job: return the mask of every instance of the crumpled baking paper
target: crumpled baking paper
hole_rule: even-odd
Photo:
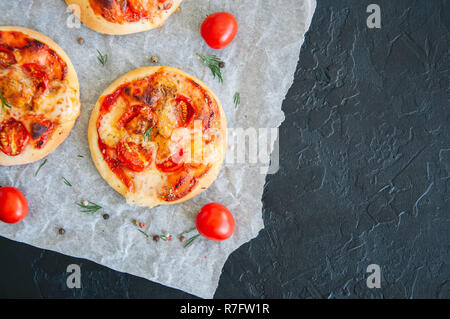
[[[206,298],[213,297],[225,261],[232,252],[244,243],[254,238],[263,227],[261,198],[266,175],[261,173],[259,165],[226,163],[216,181],[207,191],[185,203],[149,209],[127,205],[123,197],[110,188],[98,173],[90,157],[87,137],[88,121],[92,109],[103,90],[118,77],[136,68],[151,65],[150,56],[158,56],[160,65],[179,67],[203,80],[216,93],[223,105],[230,128],[277,128],[285,118],[281,108],[282,102],[292,82],[301,46],[315,10],[315,0],[287,0],[271,1],[261,0],[233,1],[211,0],[184,0],[180,11],[171,16],[162,28],[132,35],[110,36],[97,33],[80,24],[71,14],[63,0],[19,0],[15,1],[0,1],[0,25],[16,25],[34,29],[45,34],[57,42],[70,57],[76,69],[80,82],[82,111],[75,127],[65,142],[51,154],[37,176],[33,176],[42,161],[18,167],[0,167],[0,185],[13,185],[25,193],[30,205],[29,215],[20,223],[13,225],[0,223],[0,235],[27,244],[91,260],[116,270],[135,275]],[[194,227],[196,213],[205,204],[214,201],[227,205],[237,221],[235,234],[223,243],[199,239],[185,249],[175,235]],[[239,34],[230,46],[220,51],[210,50],[199,35],[200,24],[207,15],[219,11],[229,11],[239,20]],[[224,83],[220,84],[194,53],[218,55],[227,64],[223,71]],[[174,235],[174,241],[156,243],[144,236],[130,220],[134,218],[147,223],[146,232],[150,234],[160,234],[166,231]],[[74,203],[87,199],[102,206],[102,210],[92,215],[82,214]],[[97,49],[108,56],[108,63],[103,67],[97,60]],[[236,109],[233,102],[234,92],[240,92],[241,104]],[[111,216],[107,221],[102,218],[103,211]],[[64,176],[74,186],[70,187],[63,182]],[[57,234],[60,227],[65,229],[65,235]],[[79,36],[85,40],[83,44],[78,43]]]

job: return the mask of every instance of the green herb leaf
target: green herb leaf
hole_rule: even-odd
[[[212,73],[214,78],[217,76],[219,83],[223,83],[223,79],[221,71],[220,64],[223,63],[216,55],[208,55],[204,56],[198,53],[195,54],[200,57],[204,64],[209,67]]]
[[[186,234],[190,233],[197,229],[198,228],[194,227],[190,229],[179,234],[178,233],[178,237],[179,237]]]
[[[72,187],[72,184],[64,177],[62,177],[64,182],[67,186]]]
[[[108,60],[108,56],[105,54],[104,54],[97,49],[97,58],[100,64],[102,64],[104,67],[105,65],[106,64]]]
[[[87,201],[88,203],[86,206],[83,202],[77,203],[76,203],[80,208],[81,206],[81,212],[83,213],[92,214],[103,208],[101,206],[89,201]]]
[[[153,127],[151,126],[145,133],[144,137],[145,141],[151,140],[150,139],[150,138]]]
[[[3,114],[5,110],[5,106],[6,107],[11,109],[12,106],[11,106],[1,94],[0,92],[0,98],[2,110],[2,112]]]
[[[140,232],[148,238],[149,238],[149,235],[143,231],[139,229],[137,230]]]
[[[84,156],[82,155],[78,155],[79,158],[84,158]]]
[[[240,93],[238,92],[236,92],[233,99],[234,99],[234,102],[235,108],[238,108],[241,102],[240,97]]]
[[[190,246],[200,235],[201,234],[197,234],[186,241],[183,247],[186,248]]]
[[[47,163],[47,159],[45,159],[39,166],[35,173],[34,172],[34,176],[37,176],[42,167]]]

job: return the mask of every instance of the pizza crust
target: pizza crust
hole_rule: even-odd
[[[214,182],[218,175],[225,157],[227,141],[227,123],[224,111],[216,95],[201,81],[195,77],[182,71],[181,69],[163,66],[161,67],[154,66],[152,67],[145,67],[134,70],[120,77],[105,90],[97,102],[91,114],[88,131],[88,137],[92,159],[100,174],[110,186],[126,198],[128,203],[133,205],[153,207],[160,205],[166,205],[180,203],[193,198],[205,190]],[[199,180],[197,184],[190,193],[178,200],[168,202],[158,198],[148,198],[130,196],[126,187],[118,177],[111,170],[102,156],[98,143],[97,121],[99,117],[102,97],[106,96],[114,92],[121,85],[147,76],[162,70],[179,74],[191,79],[201,86],[216,102],[220,113],[220,122],[219,133],[223,138],[222,148],[218,150],[220,161],[214,162],[210,170],[203,176]]]
[[[60,46],[51,39],[37,31],[21,27],[13,26],[5,26],[0,27],[0,31],[15,31],[20,32],[45,44],[59,55],[67,65],[67,80],[70,87],[76,91],[76,103],[74,106],[78,108],[77,115],[74,120],[65,122],[58,125],[43,148],[39,149],[33,148],[30,143],[22,153],[16,156],[9,156],[0,151],[0,166],[9,166],[27,164],[37,161],[45,157],[54,151],[67,137],[70,133],[80,112],[80,105],[79,101],[80,93],[78,78],[74,67],[70,59]]]
[[[129,23],[113,23],[108,21],[101,16],[96,14],[93,10],[88,0],[66,0],[66,2],[70,7],[69,7],[72,11],[82,22],[84,24],[91,29],[100,33],[115,35],[122,35],[136,33],[150,30],[156,28],[161,27],[170,16],[173,13],[177,10],[183,0],[174,0],[173,5],[169,10],[164,11],[161,15],[156,17],[151,20],[143,19],[141,21]],[[76,5],[78,7],[71,7]]]

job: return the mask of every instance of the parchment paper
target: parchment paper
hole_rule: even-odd
[[[116,270],[135,275],[206,298],[213,298],[224,263],[231,252],[256,236],[263,227],[261,197],[266,176],[254,165],[225,165],[215,183],[206,191],[194,199],[182,204],[149,209],[129,206],[99,175],[90,157],[87,138],[87,130],[90,113],[99,96],[108,85],[121,75],[136,68],[151,65],[149,58],[154,55],[159,57],[159,64],[179,67],[205,81],[221,100],[230,128],[277,128],[285,118],[280,106],[292,82],[301,46],[315,9],[315,0],[280,0],[276,1],[256,0],[185,0],[180,8],[161,29],[125,36],[110,36],[98,34],[84,26],[68,28],[74,21],[63,0],[29,0],[7,1],[1,0],[0,5],[0,25],[18,25],[38,30],[53,39],[66,51],[76,68],[80,82],[82,111],[75,127],[66,141],[50,156],[36,178],[34,174],[41,162],[17,167],[0,167],[0,185],[10,185],[20,188],[29,200],[30,212],[26,219],[15,225],[0,224],[0,236],[70,255],[91,260]],[[141,234],[130,220],[135,218],[147,224],[146,233],[159,234],[165,231],[175,235],[193,227],[197,211],[205,204],[212,201],[220,202],[230,209],[236,220],[236,232],[229,240],[219,243],[202,239],[185,249],[175,236],[172,242],[154,242]],[[238,36],[230,46],[220,51],[209,49],[199,35],[200,24],[207,15],[219,11],[227,11],[236,16],[240,26]],[[223,85],[213,78],[209,69],[194,55],[198,52],[204,54],[216,54],[226,62]],[[105,209],[93,215],[82,214],[74,203],[85,199],[100,204]],[[108,55],[108,63],[104,68],[98,62],[96,48]],[[236,110],[232,100],[236,91],[241,93],[241,104]],[[60,226],[67,230],[64,235],[57,234]],[[65,186],[62,177],[70,181],[73,187]],[[109,220],[102,219],[103,211],[111,216]],[[76,40],[79,36],[85,40],[81,46]]]

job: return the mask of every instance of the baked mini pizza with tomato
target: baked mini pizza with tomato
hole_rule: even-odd
[[[19,27],[6,26],[0,28],[0,141],[0,165],[8,166],[28,163],[36,161],[51,153],[69,134],[80,112],[79,93],[79,84],[75,70],[70,60],[63,50],[53,41],[39,32]]]
[[[226,149],[227,133],[227,121],[219,101],[215,95],[206,85],[196,78],[176,68],[166,67],[145,67],[133,71],[119,78],[102,94],[92,112],[89,125],[89,142],[93,160],[102,177],[117,191],[123,195],[129,204],[152,207],[159,205],[183,202],[194,197],[209,187],[216,178],[222,165]]]
[[[183,0],[65,0],[69,7],[80,19],[86,26],[98,32],[108,34],[127,34],[145,31],[162,26],[172,13],[177,9]]]

